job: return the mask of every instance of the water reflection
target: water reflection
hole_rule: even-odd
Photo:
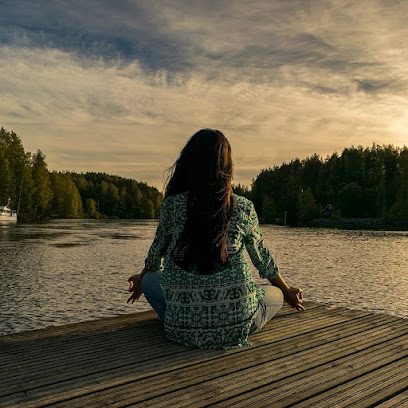
[[[293,229],[282,233],[277,236],[269,226],[264,231],[271,243],[274,238],[277,245],[276,252],[283,270],[287,270],[292,280],[304,287],[309,299],[335,305],[339,305],[357,309],[363,309],[408,317],[408,304],[405,294],[408,290],[408,255],[407,251],[408,241],[408,232],[356,231]]]
[[[148,309],[147,303],[143,300],[135,306],[126,305],[127,276],[143,269],[144,260],[157,226],[154,221],[94,220],[58,220],[38,224],[20,223],[0,227],[0,311],[0,334],[44,327],[51,325],[92,319]],[[376,311],[408,317],[407,301],[405,294],[408,290],[408,232],[355,231],[299,229],[263,226],[265,241],[272,250],[283,274],[289,282],[301,286],[309,299],[329,304]]]

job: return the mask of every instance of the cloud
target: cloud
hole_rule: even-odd
[[[225,132],[233,147],[237,182],[248,184],[262,169],[298,157],[302,158],[316,152],[323,156],[351,145],[382,143],[404,144],[407,124],[407,84],[408,58],[401,41],[408,33],[403,17],[408,5],[377,1],[348,2],[292,1],[219,1],[215,2],[151,1],[125,1],[118,4],[108,1],[71,2],[51,1],[45,11],[43,3],[13,2],[7,0],[0,3],[0,114],[2,125],[17,132],[28,150],[43,149],[51,169],[85,171],[104,171],[151,182],[160,188],[163,170],[170,166],[189,136],[201,127],[215,127]]]
[[[169,70],[184,68],[186,60],[183,56],[183,44],[178,40],[174,40],[172,35],[163,32],[161,19],[156,18],[154,10],[148,2],[123,1],[119,4],[106,0],[89,0],[85,2],[78,0],[74,0],[68,3],[61,1],[51,1],[33,4],[30,0],[20,0],[16,7],[16,2],[6,0],[0,3],[0,36],[4,44],[26,46],[38,48],[54,48],[75,54],[82,57],[110,60],[121,59],[127,61],[136,59],[144,66],[150,69],[160,69],[164,67]]]
[[[354,82],[356,82],[358,90],[363,91],[369,93],[375,93],[389,87],[391,83],[385,83],[387,82],[381,83],[381,82],[365,80],[358,80],[358,79]]]

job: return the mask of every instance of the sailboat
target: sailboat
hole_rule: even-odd
[[[17,220],[17,211],[15,210],[11,210],[9,206],[10,204],[11,199],[9,197],[7,205],[3,206],[0,206],[0,223],[7,222],[16,222]]]

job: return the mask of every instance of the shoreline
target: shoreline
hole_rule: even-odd
[[[408,231],[408,220],[396,220],[376,218],[349,218],[333,219],[320,218],[311,221],[304,226],[322,228],[344,229],[353,230],[370,230],[393,231]]]
[[[357,230],[366,230],[389,231],[408,231],[408,219],[396,220],[377,218],[342,218],[338,219],[320,218],[303,223],[304,224],[292,225],[288,224],[287,227],[292,228],[321,228],[334,229]],[[260,225],[264,225],[285,226],[281,224],[270,224],[261,222]]]

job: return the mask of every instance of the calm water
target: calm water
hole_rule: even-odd
[[[144,259],[155,232],[156,221],[127,221],[59,220],[36,224],[0,225],[0,335],[67,323],[88,320],[148,309],[146,301],[142,298],[137,305],[127,305],[127,277],[143,268]],[[331,305],[337,305],[408,317],[408,232],[351,231],[316,229],[296,229],[271,226],[262,226],[265,240],[274,254],[282,273],[287,281],[303,288],[307,299]]]

